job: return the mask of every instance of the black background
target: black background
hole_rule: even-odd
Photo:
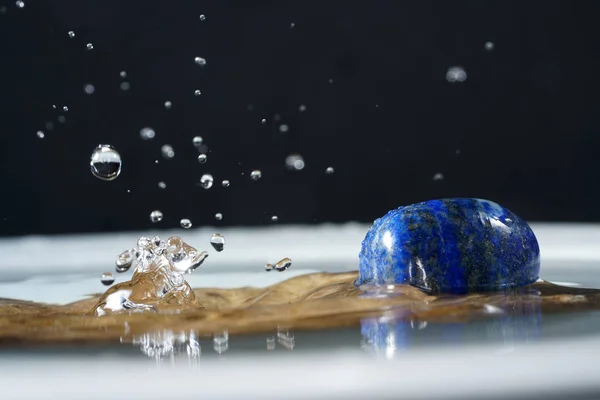
[[[432,198],[462,196],[486,198],[501,203],[528,220],[600,221],[598,189],[600,36],[600,3],[594,1],[345,1],[26,1],[23,9],[6,0],[0,14],[0,67],[1,235],[38,234],[143,229],[151,226],[148,216],[156,208],[166,215],[158,227],[176,227],[182,217],[189,217],[195,225],[271,225],[270,216],[279,215],[279,224],[369,221],[398,206]],[[93,177],[89,169],[90,152],[100,143],[112,144],[124,158],[122,174],[109,183]],[[191,138],[200,134],[210,149],[207,164],[200,165]],[[291,153],[301,153],[307,165],[302,171],[287,171],[284,159]],[[461,83],[446,82],[446,70],[457,65],[465,68],[469,78]],[[206,191],[197,184],[202,173],[213,173],[216,186]],[[148,125],[157,131],[154,141],[141,141],[138,131]],[[177,153],[171,161],[161,158],[160,147],[170,143]],[[262,169],[263,178],[255,183],[249,179],[250,170]],[[203,69],[193,62],[197,55],[208,61]],[[93,83],[96,93],[85,95],[83,86]],[[131,83],[130,91],[120,90],[122,80]],[[232,181],[229,189],[219,186],[223,178]],[[289,133],[278,132],[281,123],[289,125]],[[486,41],[494,42],[493,52],[483,48]],[[223,221],[214,221],[216,211],[224,214]],[[157,182],[166,181],[167,190],[159,190]],[[336,169],[333,175],[324,174],[329,165]],[[444,180],[434,181],[432,176],[442,172]],[[167,99],[174,104],[169,111],[163,107]],[[45,129],[46,121],[54,122],[54,130]],[[45,139],[36,137],[37,130],[45,131]]]

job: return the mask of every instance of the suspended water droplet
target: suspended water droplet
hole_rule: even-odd
[[[94,47],[92,43],[90,43],[86,44],[87,51],[88,50],[92,50]]]
[[[162,155],[165,159],[171,159],[173,158],[175,154],[173,149],[171,145],[167,144],[166,144],[161,147],[161,151]]]
[[[204,14],[200,14],[199,19],[201,21],[205,21],[206,18]]]
[[[203,142],[203,138],[201,136],[197,136],[193,138],[193,144],[196,148],[197,147],[201,146]]]
[[[24,1],[19,1],[21,0],[15,2],[15,3],[17,7],[22,9],[23,7],[24,9],[25,5]]]
[[[135,249],[130,249],[132,250],[127,250],[121,253],[117,258],[115,262],[115,270],[119,273],[123,273],[129,270],[133,264],[135,260]]]
[[[215,219],[219,221],[223,219],[223,217],[222,213],[216,213],[215,215]]]
[[[86,84],[84,87],[84,92],[89,95],[93,94],[95,91],[95,87],[91,84]]]
[[[44,132],[40,130],[39,132],[38,130],[36,134],[38,138],[43,139],[45,136]]]
[[[281,133],[285,133],[289,131],[289,126],[285,124],[281,124],[279,127],[279,130]]]
[[[130,88],[130,83],[126,81],[120,83],[120,89],[124,91],[128,91]]]
[[[266,123],[266,119],[264,118],[262,119],[261,120],[261,124],[265,124]]]
[[[163,217],[163,213],[159,210],[155,210],[150,213],[150,218],[151,222],[156,223],[162,221]]]
[[[307,108],[306,105],[302,104],[298,107],[299,112],[303,112],[306,111]]]
[[[74,38],[75,36],[75,32],[73,31],[69,31],[68,34],[69,38]]]
[[[92,153],[90,164],[91,171],[94,176],[102,180],[111,181],[117,178],[121,171],[121,167],[122,163],[120,155],[111,145],[98,145]]]
[[[214,180],[212,175],[208,174],[203,174],[200,180],[200,183],[201,187],[207,190],[211,188],[213,186],[213,182]]]
[[[221,234],[217,233],[213,234],[210,240],[210,242],[214,249],[218,252],[219,252],[223,251],[225,244],[225,239]]]
[[[467,75],[465,69],[459,66],[453,66],[448,69],[446,74],[446,78],[448,82],[463,82],[467,79]]]
[[[486,42],[484,46],[487,51],[492,51],[494,48],[494,43],[489,41],[487,42]]]
[[[283,259],[276,263],[274,267],[277,271],[281,272],[287,270],[292,264],[292,262],[290,258],[283,258]]]
[[[185,218],[183,219],[181,219],[180,222],[181,227],[185,229],[188,229],[192,227],[192,223],[189,219]]]
[[[269,263],[268,262],[265,266],[265,271],[269,272],[270,271],[273,269],[273,265]]]
[[[67,106],[63,106],[63,110],[64,112],[68,112],[69,110]]]
[[[105,286],[109,286],[113,284],[115,280],[115,278],[113,274],[109,272],[106,272],[101,275],[101,283],[105,285]]]
[[[436,173],[433,177],[432,179],[435,181],[439,181],[444,179],[444,175],[441,173]]]
[[[197,89],[194,91],[194,95],[196,96],[200,96],[201,95],[201,91]]]
[[[332,167],[327,167],[326,170],[326,174],[330,174],[329,175],[334,173],[334,168]]]
[[[230,185],[230,181],[228,180],[223,180],[222,183],[222,187],[229,187]]]
[[[160,181],[159,183],[158,181],[158,187],[161,189],[166,189],[167,186],[165,182]]]
[[[213,340],[213,347],[216,352],[220,354],[228,350],[228,331],[226,330],[224,331],[214,335]]]
[[[169,110],[169,108],[170,110],[172,106],[172,102],[170,101],[165,101],[164,105],[165,109]]]
[[[196,57],[195,56],[194,61],[197,65],[204,66],[205,66],[207,62],[204,58],[200,57]]]
[[[205,154],[200,154],[198,157],[198,162],[202,164],[206,163],[207,159],[207,155]]]
[[[250,178],[254,181],[255,181],[259,180],[262,176],[262,174],[260,170],[253,170],[250,175]]]
[[[286,168],[290,170],[300,170],[304,169],[305,165],[305,163],[303,157],[299,154],[294,153],[294,154],[289,155],[286,159],[285,164],[286,162]]]

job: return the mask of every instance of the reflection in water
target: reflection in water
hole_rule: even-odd
[[[530,290],[526,291],[522,290],[504,295],[494,296],[489,303],[482,306],[480,315],[490,317],[478,323],[469,322],[459,323],[429,323],[416,319],[407,314],[406,310],[375,318],[361,319],[361,332],[363,337],[361,348],[366,351],[383,355],[387,358],[394,358],[396,353],[421,344],[442,344],[461,345],[472,343],[475,338],[480,337],[483,329],[485,341],[499,342],[509,346],[517,343],[535,341],[541,337],[541,313],[539,292]]]
[[[295,339],[293,333],[288,329],[280,328],[278,327],[277,331],[277,335],[278,343],[282,346],[289,350],[293,350],[295,346]],[[274,348],[274,343],[273,346]]]
[[[214,335],[213,338],[213,347],[216,353],[222,354],[229,349],[228,339],[229,340],[228,332],[229,331],[225,330],[222,332]]]
[[[173,361],[176,356],[182,356],[191,361],[198,361],[201,354],[201,349],[197,335],[193,332],[186,333],[184,332],[174,333],[168,329],[133,337],[133,345],[140,347],[141,352],[151,358],[156,359],[158,363],[166,359]]]

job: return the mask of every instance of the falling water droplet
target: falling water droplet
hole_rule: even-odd
[[[106,286],[109,286],[113,284],[115,280],[115,278],[113,274],[109,272],[106,272],[101,275],[101,283]]]
[[[444,179],[444,175],[441,173],[436,173],[433,177],[432,179],[435,181],[439,181]]]
[[[173,158],[175,154],[173,149],[171,145],[167,144],[166,144],[161,147],[161,151],[162,155],[165,159],[171,159]]]
[[[253,170],[250,175],[250,178],[254,181],[258,181],[262,176],[262,174],[260,170]]]
[[[274,215],[271,217],[271,221],[276,222],[278,221],[278,216]]]
[[[128,91],[130,88],[130,83],[125,81],[120,83],[120,89],[123,91]]]
[[[90,43],[86,44],[87,51],[88,50],[92,50],[94,47],[92,43]]]
[[[38,130],[36,134],[38,138],[43,139],[45,136],[44,132],[40,130],[39,132]]]
[[[86,84],[84,87],[84,92],[89,95],[93,94],[95,91],[95,87],[91,84]]]
[[[222,183],[222,187],[229,187],[230,185],[230,181],[228,180],[223,180]]]
[[[485,43],[485,49],[488,51],[492,51],[494,48],[494,43],[489,41]]]
[[[158,181],[158,187],[161,189],[166,189],[167,186],[165,182],[160,181],[159,183]]]
[[[226,330],[218,334],[215,334],[213,338],[213,347],[216,352],[220,354],[228,350],[228,331]]]
[[[287,157],[285,162],[286,164],[286,168],[290,170],[300,170],[304,169],[305,165],[305,163],[303,157],[299,154],[292,154]]]
[[[163,217],[163,213],[159,210],[155,210],[150,213],[150,218],[151,222],[156,223],[162,221]]]
[[[223,217],[222,213],[216,213],[215,215],[215,219],[219,221],[223,219]]]
[[[281,124],[279,127],[279,130],[281,133],[285,133],[289,131],[289,126],[285,124]]]
[[[202,164],[206,163],[207,159],[207,155],[205,154],[200,154],[198,157],[198,162]]]
[[[268,262],[265,266],[265,271],[269,272],[270,271],[273,269],[273,265],[269,263]]]
[[[115,262],[115,270],[119,273],[123,273],[129,270],[133,264],[135,260],[135,250],[127,250],[121,253],[117,258]]]
[[[467,78],[467,74],[463,67],[457,66],[453,66],[448,69],[446,75],[446,80],[453,83],[456,82],[464,82]]]
[[[217,233],[213,234],[210,240],[210,242],[214,249],[218,252],[219,252],[223,251],[225,244],[225,239],[221,234]]]
[[[303,112],[306,111],[307,108],[306,105],[302,104],[298,107],[299,112]]]
[[[274,268],[278,271],[281,272],[287,270],[292,264],[292,263],[291,259],[286,257],[287,258],[284,258],[275,264]]]
[[[201,146],[203,142],[203,138],[199,136],[197,136],[193,138],[193,144],[196,148],[197,147]]]
[[[192,227],[192,223],[189,219],[185,218],[183,219],[181,219],[180,222],[181,227],[185,229],[188,229]]]
[[[205,21],[206,18],[204,14],[200,14],[199,19],[201,21]]]
[[[169,108],[170,110],[172,106],[172,102],[170,101],[165,101],[164,105],[165,109],[169,110]]]
[[[200,96],[201,95],[201,91],[197,89],[194,91],[194,95],[196,96]]]
[[[111,181],[117,178],[121,171],[122,162],[119,154],[111,145],[98,145],[92,153],[90,164],[91,171],[94,176],[102,180]]]
[[[25,3],[22,1],[16,1],[16,3],[15,3],[18,8],[23,8],[25,7]]]
[[[73,31],[69,31],[68,34],[69,38],[74,38],[75,36],[75,32]]]
[[[203,174],[200,180],[200,183],[201,187],[207,190],[211,188],[213,186],[213,182],[214,180],[212,175],[208,174]]]
[[[334,173],[334,168],[332,167],[327,167],[326,170],[326,174],[329,174],[330,175]]]
[[[200,66],[205,66],[207,62],[204,58],[200,57],[195,57],[194,60],[195,63]]]

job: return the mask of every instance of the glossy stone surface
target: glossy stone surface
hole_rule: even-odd
[[[537,239],[528,224],[510,211],[491,201],[466,198],[454,198],[429,201],[401,207],[376,220],[364,239],[360,255],[359,278],[354,282],[357,286],[366,285],[409,284],[429,293],[461,293],[498,290],[529,285],[539,279],[540,257]]]

